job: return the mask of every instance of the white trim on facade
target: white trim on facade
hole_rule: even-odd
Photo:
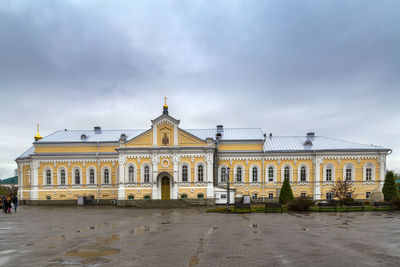
[[[267,183],[272,182],[276,183],[277,181],[277,169],[276,165],[271,163],[266,166],[265,173],[265,182]],[[273,174],[272,181],[269,181],[269,168],[272,168],[273,170]]]
[[[291,164],[284,164],[283,166],[282,164],[281,171],[281,182],[283,183],[285,176],[284,178],[284,173],[285,167],[289,167],[289,182],[292,183],[293,181],[293,168]]]

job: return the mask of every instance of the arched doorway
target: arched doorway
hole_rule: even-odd
[[[164,200],[169,200],[170,198],[170,178],[166,176],[163,176],[161,179],[161,199]]]

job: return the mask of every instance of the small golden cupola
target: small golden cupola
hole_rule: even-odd
[[[164,97],[165,102],[163,106],[163,114],[169,115],[168,114],[168,106],[166,100],[167,102],[167,97]]]
[[[42,138],[42,137],[39,132],[39,124],[37,124],[37,133],[34,137],[35,141],[41,140]]]

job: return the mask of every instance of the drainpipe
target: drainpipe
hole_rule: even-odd
[[[99,142],[97,142],[97,151],[96,155],[98,168],[97,169],[97,188],[98,186],[97,195],[97,202],[99,205],[100,190],[99,177],[101,181],[100,172],[100,168],[99,151]]]

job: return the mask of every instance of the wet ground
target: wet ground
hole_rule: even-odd
[[[205,209],[137,209],[106,207],[36,207],[22,206],[17,214],[0,214],[0,266],[239,266],[400,266],[400,213],[376,212],[285,214],[248,214],[244,215],[205,213]]]

